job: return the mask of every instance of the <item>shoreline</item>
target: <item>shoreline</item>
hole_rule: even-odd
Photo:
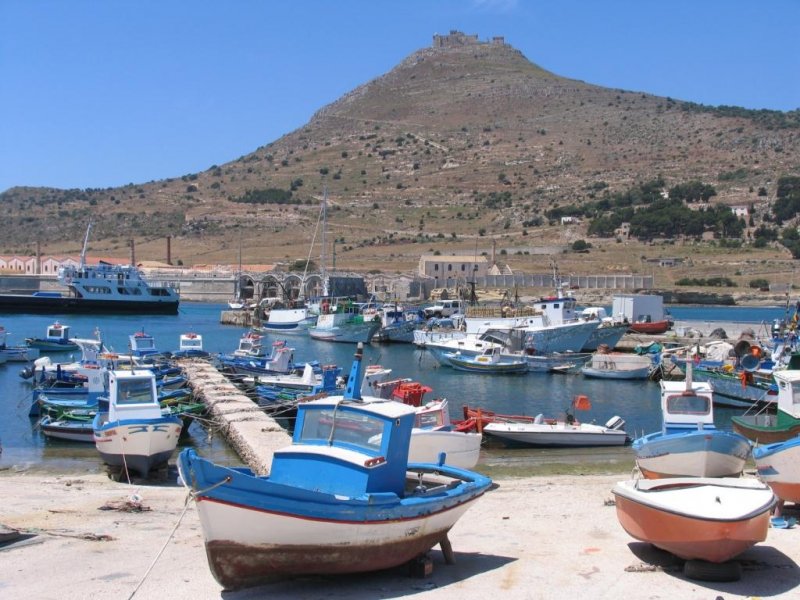
[[[408,596],[425,599],[464,598],[483,598],[501,590],[507,599],[558,598],[654,597],[641,591],[658,589],[658,598],[752,597],[793,598],[800,583],[800,568],[793,557],[800,557],[800,529],[769,530],[767,540],[746,551],[738,559],[743,565],[743,576],[738,582],[718,583],[685,579],[676,558],[628,536],[617,521],[610,487],[629,476],[623,473],[504,477],[459,520],[449,535],[455,555],[455,565],[446,565],[439,547],[431,551],[433,574],[423,579],[410,577],[406,568],[357,575],[309,577],[226,593],[214,580],[207,565],[197,513],[192,501],[183,512],[188,493],[173,480],[160,485],[131,485],[110,481],[104,473],[53,474],[0,472],[4,503],[0,523],[35,535],[17,546],[3,548],[0,593],[49,600],[94,597],[129,598],[140,583],[135,599],[164,598],[165,589],[175,599],[319,598],[375,599]],[[73,565],[68,584],[58,577],[42,577],[42,565]],[[100,510],[109,507],[124,507],[135,493],[143,511]],[[788,509],[790,514],[799,514],[796,506]]]

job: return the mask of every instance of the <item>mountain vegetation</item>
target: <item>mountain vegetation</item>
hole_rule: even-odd
[[[662,276],[668,285],[687,275],[702,279],[719,276],[721,263],[733,265],[730,275],[742,286],[755,279],[789,281],[800,250],[800,238],[795,227],[800,211],[800,111],[784,112],[724,106],[712,107],[636,91],[606,88],[548,72],[499,39],[484,43],[455,32],[405,58],[394,69],[321,108],[306,125],[243,156],[195,173],[114,188],[69,190],[15,187],[0,194],[7,223],[0,253],[32,254],[38,240],[44,253],[78,252],[88,219],[95,219],[91,251],[124,257],[135,238],[138,257],[164,260],[165,239],[170,235],[173,259],[186,263],[233,263],[241,239],[245,262],[289,265],[307,257],[319,223],[319,204],[324,194],[328,196],[328,259],[335,257],[339,267],[392,273],[412,270],[424,252],[500,254],[513,269],[546,270],[546,255],[561,254],[562,270],[578,272],[649,272],[648,259],[669,254],[684,258],[683,266]]]

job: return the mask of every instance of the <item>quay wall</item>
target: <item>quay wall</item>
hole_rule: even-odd
[[[291,437],[286,430],[272,418],[264,413],[258,405],[246,396],[210,363],[199,358],[180,361],[195,395],[208,406],[209,413],[229,444],[237,453],[243,462],[258,475],[265,475],[269,473],[272,456],[276,450],[290,445]]]

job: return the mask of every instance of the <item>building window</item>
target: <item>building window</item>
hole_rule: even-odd
[[[448,264],[448,271],[452,271],[452,264]]]
[[[463,264],[461,266],[461,270],[463,273],[466,269],[466,266],[467,265]]]
[[[439,264],[437,263],[438,264],[434,264],[434,271],[438,271],[439,269]]]

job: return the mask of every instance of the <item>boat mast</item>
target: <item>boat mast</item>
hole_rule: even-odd
[[[322,230],[321,245],[320,268],[321,277],[323,285],[323,295],[328,295],[328,287],[326,281],[326,230],[327,208],[327,185],[325,185],[323,190],[322,211]]]
[[[80,257],[80,267],[82,270],[85,266],[85,258],[88,242],[90,231],[92,227],[92,222],[90,221],[88,225]]]

